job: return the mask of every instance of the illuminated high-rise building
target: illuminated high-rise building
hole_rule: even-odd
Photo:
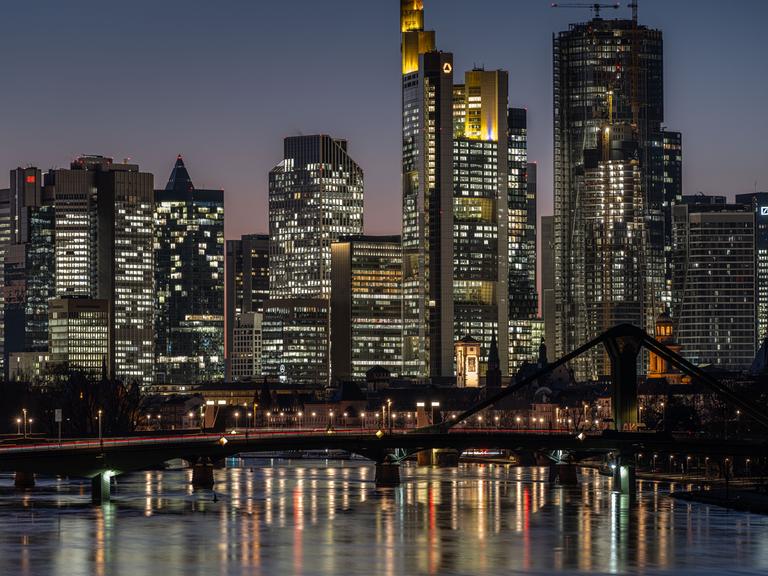
[[[111,370],[110,362],[112,357],[110,353],[110,301],[103,299],[97,299],[70,297],[71,298],[52,299],[49,304],[49,363],[54,364],[63,364],[66,368],[83,372],[91,378],[99,378],[103,372],[109,374]]]
[[[7,353],[22,352],[39,352],[48,350],[48,301],[54,297],[54,207],[51,191],[43,187],[40,169],[32,167],[12,169],[10,196],[11,217],[10,221],[11,233],[5,256],[4,268],[5,284],[5,348]]]
[[[683,356],[695,364],[710,364],[730,370],[745,370],[749,368],[757,351],[758,263],[755,252],[755,213],[751,205],[721,203],[712,201],[699,203],[687,202],[673,207],[673,318],[677,340],[681,347]]]
[[[346,141],[325,135],[286,137],[283,160],[269,173],[269,223],[270,241],[269,264],[269,303],[265,308],[264,329],[264,370],[266,374],[285,375],[291,381],[305,384],[326,385],[330,377],[330,360],[328,356],[329,302],[331,287],[331,244],[342,236],[363,234],[363,171],[348,154]],[[306,355],[301,355],[304,344]]]
[[[509,200],[508,97],[508,78],[506,72],[475,69],[466,73],[463,85],[454,88],[453,112],[465,122],[454,124],[453,157],[453,283],[454,336],[458,339],[469,335],[479,343],[480,372],[485,373],[492,340],[497,339],[502,374],[508,371],[509,336],[508,329],[510,285],[510,234],[509,227],[512,222]],[[526,212],[526,190],[522,188],[523,220]],[[463,95],[463,110],[459,103]]]
[[[666,266],[666,284],[663,298],[666,310],[671,311],[671,301],[673,257],[672,250],[673,243],[672,234],[672,212],[674,207],[682,202],[683,189],[682,184],[682,133],[663,129],[663,179],[664,201],[664,230],[665,234],[664,245],[664,250]]]
[[[538,315],[538,305],[536,263],[536,221],[537,213],[536,164],[528,163],[527,146],[527,110],[518,108],[510,108],[508,112],[508,129],[509,177],[508,181],[509,229],[509,374],[514,375],[524,362],[530,362],[537,352],[540,342],[536,341],[534,320]]]
[[[270,271],[269,299],[309,297],[328,297],[330,293],[331,243],[343,235],[361,234],[363,230],[363,172],[348,154],[346,141],[325,135],[287,137],[284,142],[284,159],[269,172],[269,217],[270,239],[269,267]]]
[[[368,370],[377,366],[384,368],[393,376],[399,375],[402,365],[402,250],[399,236],[365,236],[343,237],[332,246],[331,333],[331,367],[332,381],[348,379],[364,379]]]
[[[204,190],[195,188],[183,161],[179,155],[165,189],[155,191],[155,263],[156,315],[155,325],[156,383],[162,385],[186,386],[224,379],[224,197],[222,190]]]
[[[0,189],[0,289],[0,321],[0,361],[2,364],[0,372],[7,378],[8,374],[7,355],[5,351],[5,293],[4,264],[6,251],[10,240],[11,231],[10,189]]]
[[[237,318],[237,324],[233,330],[232,341],[232,350],[230,364],[231,380],[246,380],[258,378],[262,375],[262,334],[263,312],[244,312]]]
[[[638,24],[636,20],[605,20],[597,17],[588,22],[574,25],[554,37],[554,107],[555,245],[556,357],[569,352],[618,322],[629,322],[652,332],[655,320],[664,308],[666,291],[663,134],[663,45],[661,32]],[[610,371],[603,354],[597,351],[574,362],[577,379],[595,378]]]
[[[269,236],[264,234],[243,235],[240,239],[226,241],[225,287],[226,297],[226,305],[225,326],[227,359],[233,353],[234,331],[238,326],[241,315],[248,313],[263,313],[265,303],[269,296]],[[234,377],[230,370],[231,363],[227,360],[227,379]]]
[[[125,381],[134,381],[147,388],[154,382],[154,236],[153,229],[154,195],[152,174],[139,171],[139,165],[113,162],[110,158],[99,156],[84,156],[74,161],[69,169],[50,170],[45,176],[45,185],[51,189],[55,199],[55,291],[58,298],[81,297],[107,300],[110,304],[110,375]]]
[[[756,293],[757,302],[756,306],[757,322],[757,343],[758,347],[768,335],[768,192],[755,192],[746,194],[737,194],[735,198],[737,204],[744,204],[753,208],[755,216],[755,243],[756,265]]]
[[[454,375],[453,244],[453,139],[454,115],[453,58],[451,53],[435,51],[435,33],[424,29],[423,1],[417,0],[401,0],[402,110],[402,178],[403,308],[403,374],[418,377],[450,377]]]

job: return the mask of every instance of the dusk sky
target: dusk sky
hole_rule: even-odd
[[[267,172],[281,157],[283,136],[322,132],[348,139],[350,152],[365,172],[366,232],[389,233],[400,231],[400,106],[399,3],[395,0],[135,0],[119,3],[89,0],[6,0],[3,4],[5,26],[0,41],[3,76],[0,104],[4,113],[0,143],[0,187],[7,186],[9,170],[17,166],[62,167],[79,154],[101,154],[133,161],[154,174],[156,187],[164,186],[177,154],[182,153],[196,187],[225,189],[227,237],[267,230]],[[768,1],[640,0],[640,23],[663,29],[665,45],[665,125],[684,134],[684,193],[732,194],[768,188],[768,67],[765,44]],[[586,9],[552,9],[548,0],[425,0],[427,28],[436,29],[438,48],[455,53],[455,69],[459,74],[475,65],[510,71],[510,105],[528,108],[530,160],[539,163],[539,205],[542,215],[552,211],[552,34],[592,15]],[[606,17],[630,17],[629,8],[606,11]]]

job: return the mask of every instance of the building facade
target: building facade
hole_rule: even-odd
[[[492,339],[497,338],[503,372],[507,372],[509,347],[510,235],[509,226],[513,218],[510,214],[508,128],[508,76],[506,72],[475,69],[466,73],[463,84],[454,86],[454,116],[458,116],[454,124],[453,161],[453,250],[454,254],[453,285],[454,334],[457,338],[470,335],[480,343],[480,372],[485,373]],[[522,219],[527,211],[526,191],[522,185]],[[520,237],[522,248],[525,223]]]
[[[757,343],[758,349],[762,342],[768,335],[768,192],[756,192],[749,194],[740,194],[735,197],[737,203],[752,207],[755,215],[755,235],[757,298]]]
[[[385,368],[395,377],[401,373],[402,365],[402,250],[399,236],[358,236],[342,238],[332,245],[331,312],[331,382],[347,379],[364,379],[367,371],[376,366]]]
[[[40,352],[48,350],[48,301],[54,297],[55,264],[54,259],[54,206],[52,195],[42,185],[41,171],[36,168],[30,167],[11,170],[10,208],[11,214],[10,224],[11,232],[4,260],[5,320],[5,348],[8,353],[23,352]]]
[[[231,364],[231,380],[251,380],[259,378],[262,374],[262,349],[263,343],[262,338],[263,312],[245,312],[240,315],[233,333],[233,338]]]
[[[515,374],[522,364],[530,361],[535,356],[539,343],[533,343],[532,322],[538,315],[536,226],[537,212],[537,164],[527,162],[527,110],[518,108],[510,108],[508,112],[509,194],[509,375]]]
[[[343,235],[361,234],[363,230],[363,172],[348,154],[346,141],[325,135],[287,137],[284,142],[284,159],[269,172],[269,227],[270,243],[269,266],[270,271],[269,294],[271,299],[328,297],[330,293],[331,255],[331,243]]]
[[[110,376],[126,381],[135,381],[145,388],[152,385],[154,377],[154,323],[155,301],[154,274],[154,195],[152,174],[139,171],[138,165],[114,163],[110,158],[99,156],[83,156],[74,161],[69,169],[50,170],[43,181],[55,197],[55,293],[58,298],[81,297],[108,300],[110,304]]]
[[[266,302],[263,322],[262,369],[265,376],[277,377],[282,382],[308,387],[321,388],[328,386],[330,380],[329,367],[329,298],[291,298],[289,299],[271,299]]]
[[[226,308],[225,325],[227,348],[227,358],[231,356],[234,334],[241,314],[253,312],[263,313],[265,303],[269,296],[269,236],[264,234],[243,235],[240,239],[226,241],[225,289],[226,293]],[[230,362],[227,361],[227,378],[231,378]]]
[[[556,327],[556,356],[567,353],[621,320],[651,331],[664,303],[666,272],[664,250],[663,79],[663,45],[661,32],[638,24],[637,20],[607,20],[595,18],[586,23],[574,24],[554,37],[554,166],[555,186],[554,219]],[[609,371],[603,353],[595,352],[573,364],[578,379],[593,379]]]
[[[155,341],[156,383],[162,385],[192,385],[224,379],[224,204],[223,191],[195,189],[181,156],[178,156],[165,189],[155,191],[154,227],[155,231],[155,284],[156,288]]]
[[[541,238],[541,285],[543,329],[546,348],[549,355],[554,354],[556,349],[555,342],[556,326],[555,281],[554,252],[554,216],[542,216],[540,232]]]
[[[104,373],[109,374],[111,370],[111,355],[110,336],[112,332],[110,324],[110,301],[103,299],[96,299],[71,297],[51,300],[49,304],[49,353],[52,361],[74,371],[80,371],[93,378],[101,377]]]
[[[758,299],[755,248],[755,212],[749,204],[679,204],[673,210],[674,265],[673,272],[673,317],[676,335],[684,356],[695,364],[710,364],[730,370],[749,369],[756,353],[757,329],[756,319]]]
[[[331,244],[342,236],[363,234],[363,172],[348,153],[346,141],[325,135],[287,137],[284,142],[284,159],[269,173],[269,227],[270,235],[269,268],[269,301],[264,312],[265,374],[285,376],[292,382],[315,385],[327,385],[330,377],[330,365],[328,336],[330,327],[329,300],[331,289]],[[304,344],[306,356],[302,356],[301,349]]]
[[[0,361],[2,364],[0,373],[6,378],[8,377],[8,357],[5,348],[5,304],[6,294],[4,274],[4,264],[7,248],[10,241],[11,230],[10,193],[10,189],[0,189],[0,280],[2,288],[0,291],[0,349]]]

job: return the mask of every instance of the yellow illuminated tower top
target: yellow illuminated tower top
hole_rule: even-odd
[[[464,90],[465,104],[464,129],[463,136],[471,140],[499,141],[500,136],[505,137],[505,130],[500,130],[500,126],[505,125],[507,96],[507,86],[508,80],[506,71],[488,71],[476,69],[466,72]]]
[[[424,31],[424,17],[423,0],[400,0],[400,16],[402,40],[401,46],[402,58],[402,71],[403,75],[417,71],[419,66],[419,56],[424,53],[435,49],[435,31]]]
[[[400,10],[401,18],[401,32],[418,31],[422,31],[424,22],[423,13],[424,13],[423,4],[423,0],[401,0],[401,6]]]

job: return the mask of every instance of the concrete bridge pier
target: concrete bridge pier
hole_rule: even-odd
[[[549,466],[549,479],[551,483],[564,486],[573,486],[579,484],[577,472],[577,466],[574,464],[552,462]]]
[[[16,470],[14,480],[14,485],[16,489],[21,490],[27,490],[31,489],[35,487],[35,475],[33,472],[17,471]]]
[[[210,459],[211,458],[198,458],[192,467],[192,484],[193,488],[212,489],[214,486],[214,466]]]
[[[91,490],[92,504],[97,505],[101,505],[110,502],[111,486],[111,479],[113,475],[110,471],[104,471],[91,478]]]
[[[400,485],[400,465],[391,456],[387,456],[383,462],[376,462],[375,471],[375,484],[377,488],[388,487],[396,487]]]
[[[614,491],[628,496],[632,499],[636,497],[636,468],[633,456],[619,456],[616,460],[615,467],[613,470]]]

